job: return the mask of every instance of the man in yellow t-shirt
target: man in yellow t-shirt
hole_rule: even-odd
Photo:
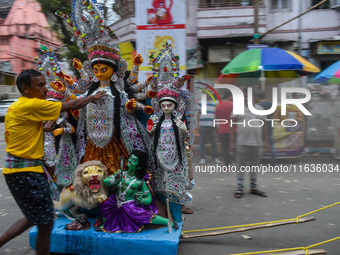
[[[33,225],[38,225],[38,232],[36,240],[36,253],[39,255],[49,254],[50,240],[51,231],[53,226],[53,203],[49,191],[49,186],[42,167],[43,149],[44,121],[54,121],[58,119],[60,112],[78,109],[106,95],[104,91],[99,92],[95,95],[73,100],[66,102],[53,102],[45,100],[47,92],[45,77],[40,72],[30,69],[24,71],[17,76],[17,86],[22,96],[9,107],[5,120],[5,135],[7,156],[3,172],[7,184],[10,191],[24,215],[24,217],[13,224],[0,238],[0,248],[10,240],[19,235]]]

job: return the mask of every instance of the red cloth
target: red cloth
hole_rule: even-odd
[[[221,134],[226,133],[230,133],[230,117],[232,112],[233,106],[233,102],[228,100],[224,101],[220,104],[216,106],[215,115],[215,119],[224,119],[228,121],[228,123],[226,124],[220,124],[218,127],[218,132]]]

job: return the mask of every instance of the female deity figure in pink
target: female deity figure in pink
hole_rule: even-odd
[[[179,77],[179,57],[172,52],[171,45],[166,44],[159,55],[153,59],[153,77],[150,81],[151,86],[157,88],[157,96],[151,100],[154,113],[150,118],[148,122],[148,131],[153,140],[153,154],[156,160],[156,166],[152,172],[152,179],[151,184],[155,192],[163,194],[173,202],[183,204],[187,204],[191,202],[192,197],[188,190],[192,188],[193,184],[190,162],[191,155],[190,146],[194,141],[194,137],[191,131],[195,126],[195,114],[196,110],[193,96],[190,92],[181,89],[185,81],[190,77],[186,75]]]

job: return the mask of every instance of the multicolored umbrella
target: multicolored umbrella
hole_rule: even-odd
[[[262,77],[262,81],[268,84],[276,84],[292,80],[301,76],[320,72],[320,69],[295,53],[277,48],[263,48],[259,49],[252,49],[244,51],[238,55],[220,71],[222,75],[219,78],[227,79],[229,83],[238,83],[236,84],[244,83],[249,85],[249,81],[258,82],[258,79]],[[248,79],[253,78],[252,81]]]
[[[340,60],[330,66],[325,69],[316,76],[314,77],[312,81],[316,83],[325,84],[340,84]]]

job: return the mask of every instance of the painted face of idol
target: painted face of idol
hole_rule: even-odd
[[[172,101],[164,100],[166,101],[162,101],[160,104],[161,109],[165,114],[172,113],[175,108],[175,103],[171,102]]]
[[[129,169],[133,169],[134,170],[138,169],[139,161],[138,157],[133,154],[128,158],[128,160],[127,165]]]
[[[101,81],[105,81],[110,80],[112,75],[113,75],[114,69],[111,67],[105,64],[98,63],[93,66],[94,73],[97,78]]]

